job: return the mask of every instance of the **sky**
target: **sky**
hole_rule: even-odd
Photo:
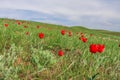
[[[0,0],[0,17],[3,18],[11,18],[16,19],[29,20],[43,22],[55,24],[65,25],[70,26],[84,26],[91,29],[102,29],[107,30],[120,32],[120,0]]]

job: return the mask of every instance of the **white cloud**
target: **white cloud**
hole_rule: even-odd
[[[94,1],[86,0],[82,1],[84,0],[11,0],[13,1],[7,0],[2,0],[0,4],[0,8],[7,8],[18,9],[22,9],[33,10],[46,13],[51,14],[61,15],[67,17],[72,20],[77,19],[77,17],[79,18],[81,16],[86,15],[99,16],[107,18],[114,18],[114,17],[118,18],[119,17],[120,19],[119,12],[118,14],[116,10],[116,12],[110,9],[110,7],[104,7],[106,6],[102,5],[104,3],[102,3],[98,0],[92,0]]]
[[[1,0],[0,3],[0,8],[16,9],[20,9],[36,11],[48,14],[55,16],[64,18],[74,22],[77,23],[76,25],[80,23],[82,24],[89,20],[93,26],[95,24],[92,24],[92,23],[98,21],[96,20],[101,21],[98,23],[102,23],[102,20],[104,24],[108,24],[110,19],[115,19],[120,20],[120,15],[119,17],[120,12],[118,7],[120,7],[119,5],[115,5],[119,3],[120,3],[120,1],[116,2],[118,1],[110,1],[98,0],[91,0],[93,1],[89,0]],[[90,17],[87,21],[87,17],[85,17],[86,19],[83,19],[84,16],[93,16],[91,17]],[[113,4],[112,2],[113,2],[115,3]],[[12,13],[11,16],[13,16]],[[18,16],[21,17],[23,16]],[[118,26],[120,25],[119,23]],[[35,15],[34,16],[35,18]],[[95,18],[96,17],[98,18]],[[89,27],[89,24],[88,25]]]

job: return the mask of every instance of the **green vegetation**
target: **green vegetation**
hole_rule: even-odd
[[[73,26],[75,27],[70,27],[58,25],[43,23],[38,22],[28,21],[19,20],[19,21],[8,19],[1,18],[0,21],[0,80],[119,80],[120,78],[120,46],[119,48],[120,40],[120,32],[101,31],[89,29],[83,27]],[[89,51],[89,45],[92,44],[104,44],[105,48],[104,52],[94,54]],[[86,43],[83,42],[79,39],[82,32],[87,39]],[[38,35],[40,32],[44,33],[44,38],[40,39]],[[63,50],[64,54],[63,56],[59,56],[58,53],[59,50]],[[61,30],[63,30],[67,31],[65,35],[61,35]],[[69,31],[72,32],[72,36],[67,36]],[[4,24],[9,24],[6,28]],[[20,25],[18,25],[18,22],[20,22]],[[37,26],[41,26],[38,29]],[[89,35],[92,34],[92,36]],[[23,27],[26,26],[28,27]]]

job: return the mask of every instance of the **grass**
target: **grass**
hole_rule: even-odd
[[[120,78],[120,47],[118,46],[120,42],[120,37],[118,37],[120,33],[116,32],[102,31],[94,30],[76,26],[77,27],[70,27],[58,25],[44,23],[29,21],[24,21],[20,20],[18,21],[22,23],[19,26],[16,22],[16,20],[8,19],[1,18],[0,21],[0,72],[0,80],[112,80],[119,80]],[[93,54],[89,51],[89,45],[93,43],[96,44],[103,44],[105,45],[105,49],[103,53],[99,53]],[[87,38],[89,40],[85,43],[84,43],[80,40],[79,39],[81,31]],[[63,36],[60,32],[62,30],[71,31],[73,34],[70,38],[67,33]],[[41,32],[46,36],[42,39],[39,38],[37,34]],[[58,56],[58,52],[59,50],[63,50],[64,54],[62,57]],[[10,25],[8,27],[4,27],[5,22],[6,23]],[[41,26],[39,27],[41,28],[36,28],[37,25]],[[26,27],[28,28],[24,28],[24,25],[28,26]],[[90,34],[94,34],[91,37]],[[27,36],[26,32],[28,32]]]

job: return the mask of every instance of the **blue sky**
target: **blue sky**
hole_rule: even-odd
[[[88,28],[99,29],[103,29],[107,30],[116,31],[120,32],[120,0],[1,0],[0,3],[0,17],[6,17],[10,18],[21,19],[37,21],[49,23],[65,25],[70,26],[84,26]]]

